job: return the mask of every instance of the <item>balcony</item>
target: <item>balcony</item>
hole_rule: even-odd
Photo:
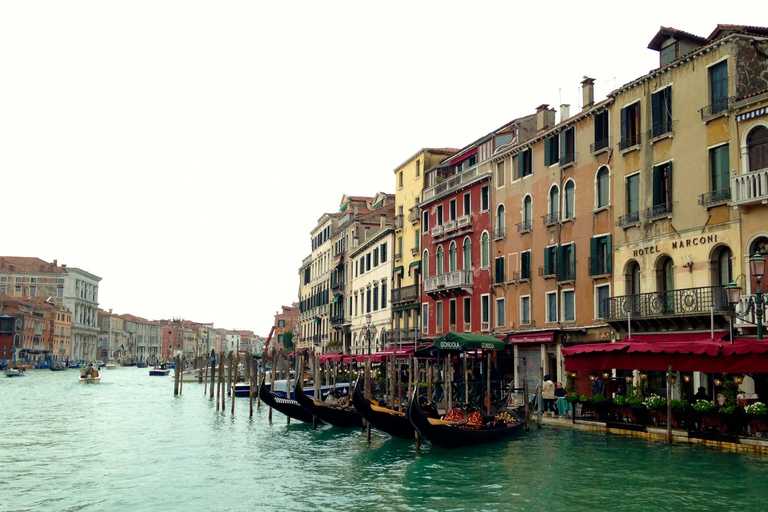
[[[566,167],[574,164],[575,160],[575,156],[573,152],[570,152],[572,153],[560,157],[558,161],[560,167]]]
[[[600,152],[600,151],[608,149],[611,145],[611,138],[610,137],[596,141],[590,145],[590,151],[592,154]]]
[[[395,230],[403,230],[403,226],[404,216],[401,214],[394,216],[394,224]]]
[[[459,217],[456,221],[456,228],[459,229],[466,227],[471,227],[472,225],[472,219],[470,215],[465,215],[461,217]]]
[[[733,177],[731,184],[731,199],[730,204],[733,206],[741,206],[768,203],[768,168],[766,168],[739,175]]]
[[[619,150],[622,151],[627,150],[635,146],[640,145],[641,141],[641,136],[638,132],[638,134],[629,134],[624,138],[621,139],[619,145]]]
[[[408,217],[408,221],[414,224],[420,221],[420,211],[418,207],[413,207],[409,210]]]
[[[666,135],[671,136],[673,135],[672,126],[672,120],[666,122],[655,125],[648,132],[648,139],[654,139],[659,138]]]
[[[434,226],[431,230],[431,234],[433,238],[440,237],[443,233],[444,229],[443,225],[436,225],[438,226]]]
[[[545,226],[550,226],[558,223],[559,213],[558,211],[554,211],[542,216],[543,222]]]
[[[502,240],[506,238],[506,228],[504,227],[499,227],[495,229],[494,228],[493,236],[493,240],[495,241]]]
[[[344,321],[344,316],[345,315],[341,314],[339,315],[331,316],[330,318],[330,322],[332,326],[336,326],[341,325]]]
[[[456,190],[460,187],[464,186],[480,177],[490,176],[491,171],[488,165],[481,173],[478,164],[462,172],[449,177],[437,184],[424,190],[422,196],[422,201],[427,201]]]
[[[392,289],[392,293],[390,301],[394,305],[400,305],[404,303],[410,303],[420,301],[419,285],[410,285]]]
[[[532,229],[532,220],[525,220],[517,224],[518,233],[522,234],[530,232]]]
[[[411,344],[418,340],[418,328],[406,329],[402,329],[396,328],[385,332],[386,339],[385,342],[389,345],[396,345],[400,343]]]
[[[731,189],[722,189],[713,191],[700,195],[699,199],[698,204],[707,208],[718,205],[727,203],[731,197]]]
[[[471,291],[473,288],[473,274],[471,270],[460,270],[434,276],[431,276],[424,279],[424,292],[431,295],[449,295],[466,291]]]
[[[643,213],[644,218],[649,219],[655,219],[669,217],[672,215],[673,211],[672,203],[667,202],[665,203],[659,204],[646,209]]]
[[[343,290],[345,286],[345,280],[343,279],[333,279],[332,277],[330,286],[332,291]]]
[[[649,331],[674,330],[707,329],[712,327],[711,318],[715,319],[715,328],[728,328],[733,308],[728,304],[724,285],[702,287],[644,293],[606,298],[603,308],[605,318],[618,329],[626,330],[627,320],[631,321],[633,330]]]
[[[443,226],[443,234],[448,234],[456,229],[456,220],[450,220],[445,222]]]
[[[619,218],[616,222],[617,227],[626,228],[635,225],[639,224],[640,218],[640,212],[632,212],[625,215],[619,217]]]
[[[700,110],[701,119],[705,121],[719,114],[723,113],[727,113],[730,108],[731,104],[735,101],[735,98],[721,98],[714,101],[713,103],[702,108]]]

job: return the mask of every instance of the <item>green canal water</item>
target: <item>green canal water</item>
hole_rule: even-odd
[[[710,448],[650,442],[636,439],[553,428],[534,429],[513,441],[469,449],[447,450],[427,445],[417,452],[412,443],[377,434],[369,444],[362,430],[342,430],[326,426],[314,430],[302,423],[286,425],[285,417],[275,411],[272,424],[264,406],[249,417],[248,398],[236,398],[234,415],[228,398],[225,411],[217,411],[215,401],[204,395],[202,385],[186,383],[180,396],[174,396],[172,377],[149,377],[148,370],[129,367],[103,371],[103,381],[96,386],[77,383],[77,371],[29,371],[27,377],[0,380],[0,511],[198,511],[343,511],[374,510],[422,511],[737,510],[768,510],[768,456],[720,452]]]

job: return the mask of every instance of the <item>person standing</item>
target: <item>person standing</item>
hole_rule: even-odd
[[[596,375],[594,380],[592,381],[591,390],[593,396],[602,394],[603,390],[603,382],[600,377],[600,375]]]
[[[542,395],[543,403],[544,407],[543,412],[547,413],[552,412],[553,414],[556,413],[555,402],[556,402],[555,391],[555,384],[551,379],[550,375],[545,375],[543,384],[542,389]]]

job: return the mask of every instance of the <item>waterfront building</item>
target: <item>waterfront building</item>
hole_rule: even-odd
[[[603,319],[599,304],[610,295],[613,217],[610,200],[611,152],[608,130],[611,100],[594,103],[594,80],[586,77],[582,83],[583,108],[573,116],[568,105],[560,105],[560,122],[555,123],[556,112],[547,105],[539,106],[535,115],[520,119],[517,123],[526,127],[509,147],[496,152],[489,160],[494,175],[493,184],[493,333],[512,345],[515,361],[523,358],[534,371],[528,373],[532,386],[538,383],[540,369],[554,379],[565,381],[560,349],[565,342],[570,344],[611,339],[611,331]],[[519,378],[517,365],[514,377]]]
[[[681,333],[701,332],[703,338],[728,334],[733,316],[723,288],[733,280],[747,293],[754,291],[754,280],[750,279],[748,261],[751,254],[768,250],[766,222],[767,145],[765,104],[768,85],[764,77],[768,71],[768,28],[720,25],[706,38],[670,28],[662,28],[651,41],[648,48],[659,52],[659,67],[610,93],[613,114],[610,131],[614,146],[612,173],[612,206],[615,218],[613,266],[614,280],[611,296],[605,300],[605,317],[620,337],[663,332],[670,341]],[[686,384],[689,397],[697,385],[712,386],[704,374],[697,373]],[[736,323],[743,333],[754,332],[749,324]],[[747,377],[742,387],[749,392],[755,384]],[[650,386],[661,387],[661,375]]]
[[[15,297],[0,293],[0,302],[2,306],[0,313],[0,346],[7,360],[14,360],[35,365],[42,364],[58,356],[57,348],[54,344],[54,325],[57,321],[56,314],[61,311],[55,305],[44,300],[37,300],[33,297]],[[60,318],[59,323],[65,320]]]
[[[514,130],[503,127],[463,148],[426,171],[423,194],[419,204],[421,219],[422,242],[420,267],[422,278],[421,303],[421,336],[428,339],[450,332],[479,333],[491,334],[491,274],[490,263],[492,228],[491,223],[491,169],[489,158],[496,149],[511,142],[515,136]]]
[[[5,256],[0,258],[0,292],[16,297],[37,296],[49,297],[54,303],[67,309],[72,315],[71,337],[69,359],[94,359],[97,348],[98,327],[97,322],[98,298],[98,284],[102,278],[83,270],[65,265],[58,266],[57,259],[50,263],[35,257],[19,257]]]
[[[361,216],[358,223],[356,236],[348,253],[347,272],[349,280],[347,303],[351,334],[350,354],[368,354],[383,350],[385,346],[386,333],[392,324],[392,314],[389,296],[391,285],[393,262],[395,208],[394,195],[378,194],[371,211]],[[345,303],[342,297],[338,302]]]
[[[311,233],[312,253],[303,260],[300,270],[299,335],[296,348],[318,354],[346,352],[351,345],[352,336],[350,315],[352,299],[348,291],[352,269],[348,254],[372,232],[380,228],[379,214],[368,216],[370,212],[393,205],[395,197],[391,194],[379,193],[373,197],[343,195],[338,213],[324,213]],[[393,209],[389,216],[392,223]]]
[[[128,361],[130,357],[135,356],[129,345],[128,338],[128,334],[124,327],[124,318],[117,314],[113,314],[112,310],[106,311],[98,308],[98,324],[100,328],[96,353],[96,358],[105,361]]]
[[[120,362],[124,364],[136,362],[153,362],[157,360],[161,353],[161,326],[156,322],[132,315],[128,314],[121,315],[124,321],[124,328],[127,334],[126,359]]]
[[[277,350],[284,350],[289,348],[293,349],[294,341],[294,335],[298,330],[299,310],[298,303],[294,302],[291,306],[282,306],[282,310],[275,313],[274,320],[274,326],[273,339],[276,344]]]
[[[420,203],[427,169],[431,169],[446,157],[456,153],[458,149],[448,148],[426,148],[418,151],[393,170],[396,182],[396,190],[395,197],[396,213],[394,220],[395,236],[392,258],[394,267],[392,278],[391,303],[392,311],[392,328],[387,335],[387,344],[415,345],[419,338],[421,299],[421,257],[422,239]]]

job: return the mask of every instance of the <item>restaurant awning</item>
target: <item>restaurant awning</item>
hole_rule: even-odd
[[[491,335],[479,334],[459,333],[451,332],[434,339],[434,346],[440,350],[451,350],[458,351],[478,349],[495,350],[503,350],[505,346],[505,342]]]
[[[407,357],[415,351],[415,346],[408,346],[406,347],[401,347],[397,348],[393,347],[375,353],[374,356],[389,357],[396,353],[396,357]]]
[[[714,338],[708,333],[675,333],[669,334],[660,333],[649,335],[636,335],[614,343],[586,344],[563,348],[564,362],[566,371],[596,371],[604,369],[647,370],[664,371],[671,365],[674,371],[698,371],[714,373],[733,373],[768,372],[768,343],[748,338],[736,338],[733,343],[723,339],[727,333],[715,333]]]

